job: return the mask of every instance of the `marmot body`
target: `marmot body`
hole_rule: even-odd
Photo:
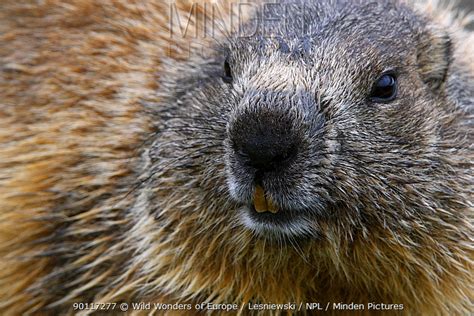
[[[473,313],[472,116],[474,90],[473,35],[463,29],[463,19],[428,3],[415,6],[394,1],[365,1],[285,1],[286,23],[274,18],[267,29],[254,28],[250,21],[259,11],[251,13],[243,30],[254,30],[250,36],[217,35],[204,57],[194,53],[190,58],[167,58],[170,11],[188,16],[192,4],[177,4],[174,11],[166,4],[143,1],[76,1],[66,4],[54,1],[28,5],[6,0],[0,10],[0,255],[0,309],[3,313],[72,312],[74,302],[104,302],[261,303],[311,302],[403,304],[403,313],[417,315],[460,315]],[[174,54],[187,45],[188,38],[172,37]]]

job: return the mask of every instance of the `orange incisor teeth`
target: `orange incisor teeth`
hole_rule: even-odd
[[[254,207],[256,211],[260,213],[264,212],[269,211],[272,213],[276,213],[278,212],[278,208],[277,207],[270,198],[266,198],[265,193],[265,192],[262,186],[258,185],[257,185],[254,192],[253,199]]]
[[[272,213],[277,213],[279,210],[277,206],[275,205],[271,199],[272,198],[267,198],[266,201],[267,201],[267,205],[268,211],[270,211]]]
[[[266,202],[264,190],[260,185],[257,185],[254,192],[253,199],[254,207],[257,212],[262,213],[260,212],[265,212],[267,211],[267,207]]]

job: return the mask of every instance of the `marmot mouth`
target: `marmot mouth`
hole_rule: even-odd
[[[268,212],[259,213],[254,209],[253,205],[243,207],[241,215],[242,224],[249,229],[259,237],[271,241],[277,241],[281,243],[286,241],[290,241],[296,239],[317,238],[317,232],[313,228],[310,220],[305,216],[305,212],[295,210],[283,209],[275,214]]]
[[[264,184],[256,182],[254,185],[250,201],[246,202],[239,211],[242,225],[249,229],[261,237],[280,240],[283,238],[299,238],[313,235],[312,222],[308,214],[311,213],[307,209],[299,208],[293,208],[287,205],[276,203],[276,198],[280,197],[275,193],[264,189]]]
[[[277,205],[265,190],[262,185],[258,184],[255,186],[252,198],[252,204],[248,205],[248,212],[249,218],[253,223],[277,226],[287,226],[296,221],[297,218],[301,216],[301,213],[293,210],[282,209],[279,205]]]
[[[278,210],[279,211],[275,213],[268,211],[262,212],[257,211],[254,205],[248,205],[248,212],[249,219],[256,223],[263,224],[279,226],[286,226],[294,222],[301,217],[301,213],[291,210],[282,209]]]

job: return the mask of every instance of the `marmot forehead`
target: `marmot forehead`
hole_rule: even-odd
[[[388,0],[380,1],[365,0],[355,1],[340,0],[327,2],[297,0],[275,3],[266,3],[259,5],[259,8],[244,26],[235,33],[232,41],[235,47],[251,48],[254,53],[266,55],[278,51],[293,57],[304,57],[309,55],[322,44],[326,45],[331,42],[345,43],[346,45],[355,47],[368,44],[389,47],[397,51],[397,45],[401,50],[409,45],[408,40],[413,39],[415,30],[421,23],[420,18],[409,8],[398,2]]]
[[[229,50],[229,56],[235,56],[236,60],[247,61],[253,65],[234,65],[236,70],[247,68],[251,73],[257,64],[260,68],[261,63],[278,64],[278,59],[285,63],[302,62],[315,69],[315,65],[322,64],[324,68],[331,67],[359,69],[370,64],[376,74],[392,63],[408,64],[407,57],[414,54],[418,34],[424,23],[412,10],[402,4],[392,1],[346,1],[322,2],[302,0],[268,4],[261,4],[244,26],[232,35],[228,44],[224,44]]]

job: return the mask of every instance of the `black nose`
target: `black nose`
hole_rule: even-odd
[[[276,171],[289,165],[293,161],[297,154],[300,143],[300,138],[293,125],[291,119],[281,115],[259,115],[255,114],[250,116],[248,115],[242,117],[236,121],[232,130],[232,137],[234,149],[238,158],[245,164],[261,171]]]

